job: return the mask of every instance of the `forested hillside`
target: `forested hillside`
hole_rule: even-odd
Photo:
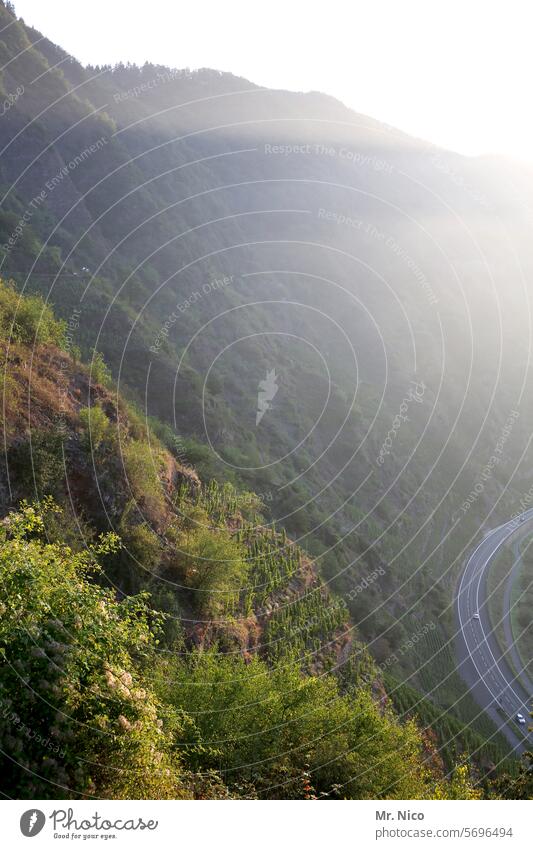
[[[226,73],[153,66],[84,67],[0,2],[0,276],[0,321],[3,333],[2,590],[1,730],[10,784],[29,797],[75,795],[224,798],[455,798],[529,791],[508,743],[467,693],[454,657],[453,592],[465,553],[483,530],[514,512],[531,485],[530,318],[527,285],[531,174],[509,165],[451,154],[352,111],[328,96],[268,90]],[[24,743],[30,716],[36,716],[46,743]]]

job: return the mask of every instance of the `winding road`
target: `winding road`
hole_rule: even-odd
[[[489,615],[487,581],[490,567],[494,559],[506,543],[516,540],[526,532],[533,532],[533,508],[487,533],[468,559],[456,592],[456,611],[458,622],[456,645],[459,672],[477,703],[490,717],[518,754],[532,746],[533,734],[528,731],[528,725],[520,726],[515,721],[516,713],[521,713],[529,721],[530,706],[533,695],[527,674],[515,672],[509,658],[514,657],[511,649],[504,652],[498,642]],[[510,598],[512,583],[517,571],[513,569],[506,581],[506,597]],[[506,616],[502,613],[504,626]]]

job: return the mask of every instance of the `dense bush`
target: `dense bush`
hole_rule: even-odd
[[[214,618],[234,609],[240,596],[240,591],[246,583],[248,571],[245,548],[224,528],[213,528],[206,513],[200,507],[183,516],[179,529],[174,533],[173,540],[175,553],[167,572],[169,579],[182,582],[194,591],[194,605],[199,615],[205,618]]]
[[[181,745],[186,764],[195,770],[217,769],[232,789],[250,781],[264,798],[308,798],[310,794],[335,798],[431,798],[435,796],[469,797],[472,790],[466,773],[462,773],[453,786],[438,779],[425,765],[420,734],[413,721],[401,724],[390,710],[381,710],[366,689],[342,696],[335,678],[304,676],[296,665],[271,668],[257,658],[247,663],[241,657],[223,656],[211,651],[192,653],[183,661],[167,660],[160,668],[158,689],[162,699],[187,712],[194,722],[183,737]]]
[[[79,416],[83,431],[83,439],[84,447],[90,452],[97,452],[103,442],[113,437],[113,429],[109,420],[102,409],[96,405],[91,407],[84,408],[79,411]]]
[[[112,386],[112,377],[110,369],[105,362],[103,354],[95,349],[92,349],[92,356],[90,364],[90,368],[91,380],[96,383],[99,383],[107,387]]]
[[[148,443],[135,440],[131,440],[125,443],[121,448],[124,475],[131,494],[138,502],[145,503],[152,512],[156,513],[164,510],[165,500],[160,481],[160,476],[163,462],[161,452],[157,449],[152,449]]]

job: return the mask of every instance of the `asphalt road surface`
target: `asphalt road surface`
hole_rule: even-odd
[[[487,713],[518,754],[532,746],[533,734],[528,732],[530,706],[533,693],[528,689],[529,679],[516,673],[510,661],[510,650],[503,651],[496,638],[489,616],[487,582],[490,565],[506,543],[516,539],[526,531],[533,531],[533,510],[529,510],[520,516],[490,531],[478,545],[469,558],[459,582],[456,597],[456,611],[458,623],[458,632],[456,642],[459,672],[479,706]],[[515,718],[518,712],[526,718],[527,725],[520,727]]]

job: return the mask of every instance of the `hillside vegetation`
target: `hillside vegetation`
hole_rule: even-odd
[[[0,2],[0,87],[2,94],[0,181],[0,325],[3,358],[0,514],[4,518],[6,583],[28,608],[14,607],[5,644],[6,696],[2,732],[12,783],[21,793],[186,796],[435,796],[501,793],[527,792],[527,778],[506,741],[466,688],[455,655],[454,591],[466,556],[482,533],[518,510],[531,486],[533,385],[529,356],[530,203],[533,181],[526,168],[446,152],[357,113],[327,95],[269,90],[227,73],[146,65],[84,66]],[[42,730],[61,712],[71,748],[50,767],[55,786],[35,777],[43,746],[21,761],[23,724],[43,708]],[[21,587],[26,553],[43,587],[45,607]],[[69,585],[80,587],[83,646],[71,629]],[[145,769],[146,785],[116,773],[121,750],[130,759],[132,776]],[[111,647],[106,645],[98,611],[107,609],[116,626]],[[62,611],[57,629],[45,617],[47,592]],[[17,680],[28,690],[28,705],[13,718]],[[72,693],[51,642],[72,661]],[[35,620],[36,662],[8,653],[25,651]],[[98,650],[88,658],[92,612]],[[82,724],[102,728],[101,745]],[[146,694],[137,706],[130,687]],[[40,678],[48,661],[55,672]]]
[[[20,328],[4,346],[6,471],[18,509],[7,509],[0,530],[0,651],[0,733],[4,752],[3,787],[16,797],[211,798],[439,798],[476,796],[462,764],[447,775],[432,743],[415,719],[400,720],[386,694],[379,673],[348,623],[346,611],[331,597],[308,557],[282,533],[262,527],[258,498],[212,482],[201,482],[191,468],[180,468],[145,423],[112,388],[90,380],[89,369],[65,351],[65,329],[37,297],[19,300],[7,284],[0,285],[0,321],[8,329],[20,313]],[[120,534],[108,530],[110,516],[117,520]],[[93,463],[100,467],[97,488]]]

